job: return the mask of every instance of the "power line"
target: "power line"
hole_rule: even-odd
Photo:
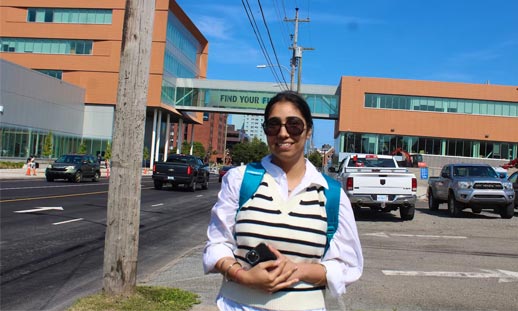
[[[266,21],[260,0],[258,0],[258,4],[260,9],[263,20],[268,36],[274,55],[276,61],[279,68],[279,72],[280,72],[285,85],[287,85],[286,78],[285,80],[284,74],[281,69],[281,65],[274,45],[272,39],[270,31]]]
[[[266,61],[272,72],[277,83],[281,84],[280,77],[279,79],[277,72],[273,69],[274,65],[273,64],[266,48],[260,32],[256,22],[249,3],[248,0],[243,0],[242,1],[242,3],[248,18],[253,30],[262,52],[265,57]]]

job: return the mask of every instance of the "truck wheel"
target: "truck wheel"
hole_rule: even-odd
[[[510,203],[510,204],[501,207],[500,212],[501,218],[506,219],[511,219],[514,215],[514,203]]]
[[[461,215],[461,208],[459,203],[455,198],[453,194],[450,194],[449,198],[448,199],[448,209],[450,216],[455,217],[460,217]]]
[[[206,178],[202,185],[202,189],[205,190],[207,190],[209,186],[209,182],[208,178]]]
[[[80,183],[82,180],[82,173],[81,171],[77,171],[74,175],[72,179],[72,181],[76,183]]]
[[[92,176],[92,181],[97,182],[98,182],[100,178],[100,174],[97,170],[94,174],[93,178]]]
[[[361,211],[361,207],[357,205],[353,204],[352,203],[352,207],[355,218],[358,218],[360,215]]]
[[[155,180],[154,183],[154,188],[157,190],[161,190],[163,186],[163,183],[161,181]]]
[[[415,210],[415,206],[413,205],[409,206],[401,206],[400,209],[400,214],[402,221],[411,220],[414,218]]]
[[[195,180],[194,179],[190,185],[189,184],[188,190],[191,192],[195,192],[197,187],[197,184]]]
[[[434,198],[433,193],[431,189],[429,189],[428,192],[428,206],[430,210],[434,210],[432,211],[438,210],[439,206],[439,202]]]

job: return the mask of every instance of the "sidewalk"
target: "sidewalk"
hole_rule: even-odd
[[[219,274],[212,274],[206,275],[203,273],[202,258],[203,244],[192,249],[182,256],[172,261],[161,269],[148,276],[142,283],[149,285],[172,287],[178,288],[199,294],[201,303],[193,306],[192,311],[218,311],[215,303],[215,299],[222,281],[222,276]]]
[[[45,178],[45,167],[41,167],[35,171],[37,171],[37,175],[35,176],[30,175],[26,175],[26,169],[21,168],[15,169],[0,169],[0,180],[13,179],[11,180],[24,179],[28,179]],[[107,169],[101,167],[101,177],[107,177]],[[148,169],[146,173],[143,168],[142,173],[143,176],[149,176],[153,173]]]

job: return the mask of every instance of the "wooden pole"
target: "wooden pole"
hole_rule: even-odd
[[[121,54],[118,91],[112,147],[112,155],[110,163],[111,173],[109,184],[107,215],[107,224],[105,242],[103,274],[103,289],[106,294],[128,296],[135,292],[136,285],[140,212],[141,180],[141,164],[143,153],[143,145],[148,88],[155,1],[141,0],[126,0],[124,23],[121,46]]]

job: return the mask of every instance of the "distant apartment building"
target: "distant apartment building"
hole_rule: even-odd
[[[232,115],[232,123],[236,128],[243,129],[251,140],[255,137],[262,141],[266,143],[267,141],[262,126],[263,121],[264,123],[264,117],[260,115]]]

